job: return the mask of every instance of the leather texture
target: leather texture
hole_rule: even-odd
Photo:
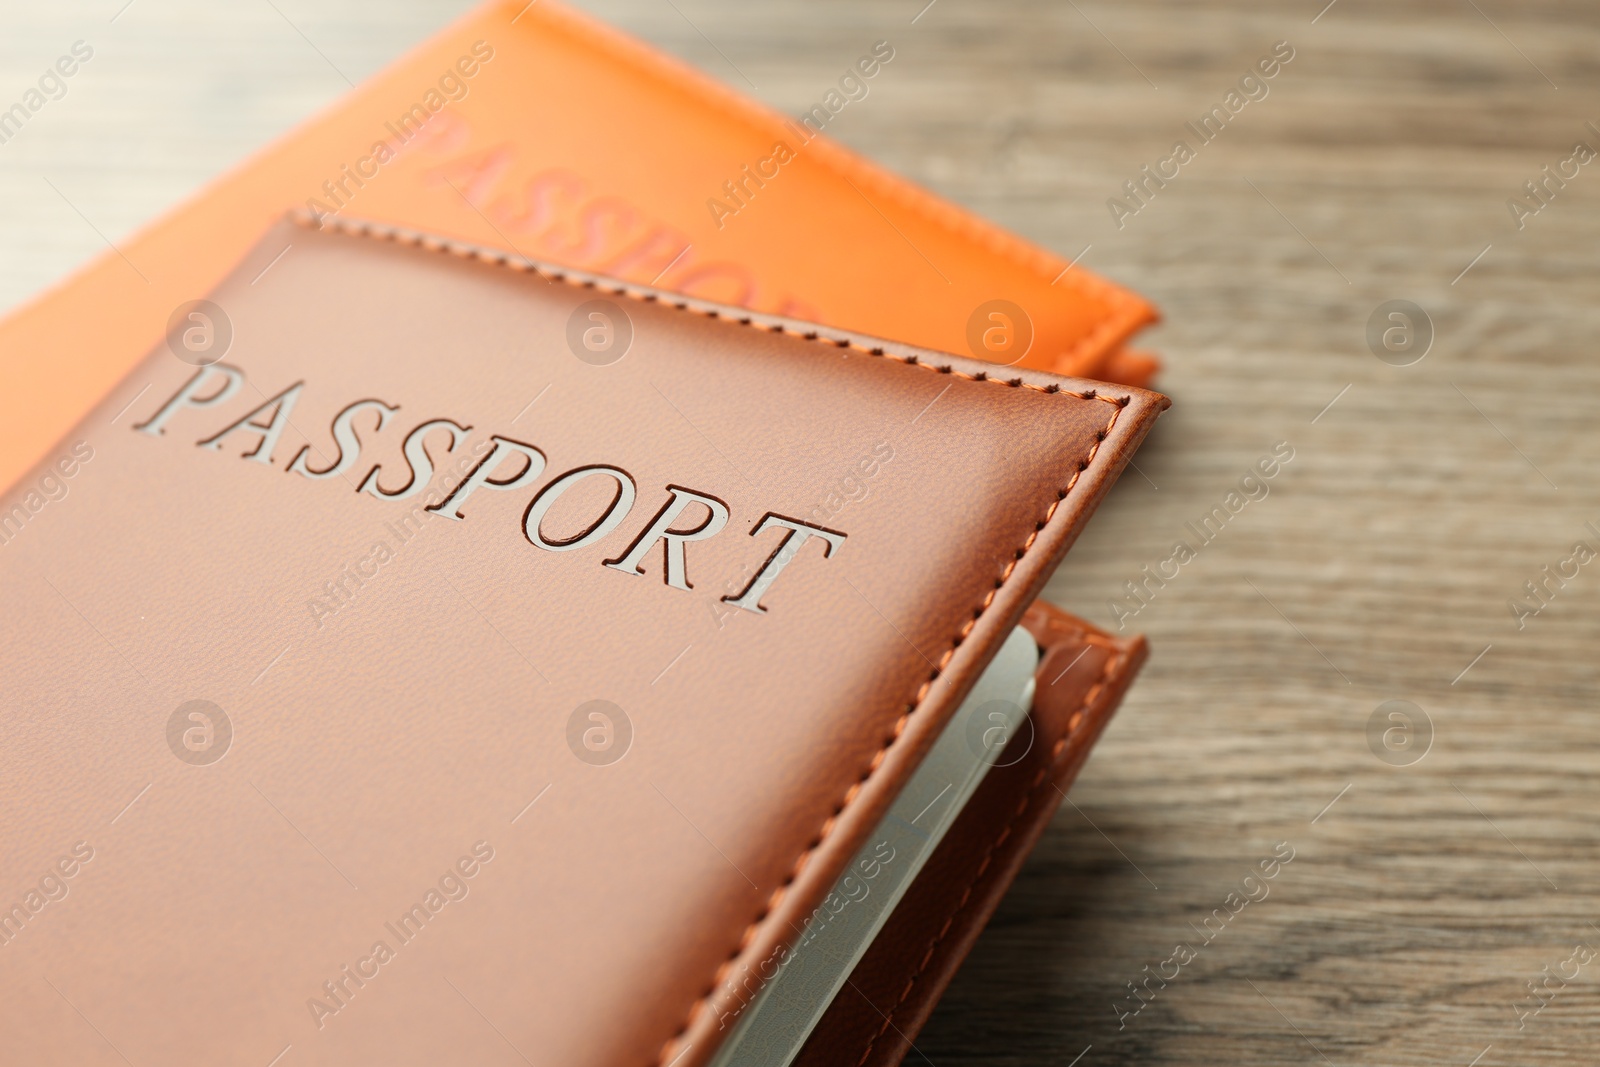
[[[1015,736],[856,968],[796,1060],[796,1067],[891,1067],[902,1062],[936,1004],[1022,866],[1148,654],[1143,636],[1121,639],[1040,600],[1030,607],[1022,621],[1042,648],[1030,729]]]
[[[1156,314],[1146,301],[887,172],[831,141],[825,132],[806,143],[795,123],[678,62],[551,0],[490,2],[192,199],[0,325],[0,485],[8,485],[129,371],[163,332],[173,309],[210,291],[276,217],[309,206],[496,247],[705,299],[983,358],[992,353],[971,347],[971,325],[990,328],[983,306],[1002,299],[1023,310],[1033,334],[1025,353],[1006,347],[993,358],[1068,375],[1146,385],[1155,370],[1154,360],[1123,345]],[[879,65],[874,77],[852,76],[871,92],[896,79],[901,59],[882,63],[863,40],[862,56]],[[725,184],[739,181],[745,191],[732,217],[710,210],[712,200],[734,205]],[[791,161],[769,164],[779,141],[794,151]],[[849,107],[873,107],[871,95]]]
[[[0,793],[12,813],[0,832],[21,914],[0,950],[0,1062],[266,1063],[290,1045],[295,1064],[479,1062],[694,1067],[715,1051],[718,1018],[737,995],[727,978],[771,957],[824,896],[1035,595],[1167,401],[1153,393],[985,364],[530,264],[505,253],[358,223],[328,228],[278,224],[210,297],[233,327],[225,360],[200,370],[161,344],[47,456],[83,440],[92,451],[65,497],[33,513],[0,550],[7,613],[0,622],[7,701]],[[412,428],[446,418],[472,430],[446,454],[447,433],[426,438],[435,466],[474,492],[379,500],[358,487],[402,488]],[[531,528],[550,545],[577,540],[616,504],[621,523],[569,552],[536,547],[523,522],[533,500],[568,473],[600,465],[637,488],[631,508],[589,480]],[[670,528],[697,531],[727,509],[722,531],[682,545],[683,589],[669,584],[671,552],[655,546],[631,574],[609,565],[683,492],[695,497]],[[727,607],[779,555],[774,513],[833,532],[800,545],[754,612]],[[599,299],[632,336],[622,358],[599,366],[570,339]],[[608,766],[585,759],[580,715],[601,699],[632,740]],[[334,465],[338,413],[369,400],[395,409],[381,430],[373,407],[353,423],[361,461],[319,480],[294,471]],[[25,881],[81,842],[93,853],[62,895],[33,910]],[[195,699],[220,707],[231,732],[221,760],[196,764],[191,729]],[[878,455],[868,494],[833,505],[829,489]],[[227,368],[243,376],[236,394],[217,396]],[[190,383],[195,404],[170,408]],[[22,487],[43,485],[49,460]]]

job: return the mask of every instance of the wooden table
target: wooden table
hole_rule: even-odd
[[[1581,167],[1520,230],[1506,202],[1581,140],[1600,151],[1600,10],[1572,3],[1184,2],[966,3],[733,2],[624,0],[588,5],[616,23],[791,112],[806,106],[848,60],[880,37],[897,47],[895,66],[835,127],[849,145],[1070,257],[1150,295],[1168,318],[1148,339],[1168,361],[1160,385],[1176,402],[1050,588],[1058,603],[1114,626],[1125,585],[1189,540],[1197,554],[1126,623],[1149,634],[1154,656],[1064,808],[910,1058],[937,1064],[1589,1064],[1600,1055],[1600,962],[1567,964],[1579,944],[1600,948],[1600,722],[1596,722],[1599,560],[1587,563],[1520,622],[1509,605],[1585,543],[1600,552],[1600,364],[1593,355],[1600,310],[1600,164]],[[76,38],[97,44],[99,69],[0,155],[0,304],[23,298],[131,228],[367,74],[464,7],[459,3],[213,5],[142,0],[110,22],[120,1],[13,11],[0,68],[19,87]],[[1106,201],[1169,149],[1280,40],[1295,58],[1119,230]],[[1425,359],[1405,367],[1376,359],[1366,337],[1369,316],[1393,299],[1425,308],[1436,334]],[[1294,457],[1207,545],[1187,531],[1282,441]],[[1388,716],[1391,699],[1418,707],[1408,752]],[[1280,844],[1294,856],[1269,883],[1243,881]],[[1536,1001],[1527,983],[1573,967]],[[1269,895],[1230,913],[1230,892]]]

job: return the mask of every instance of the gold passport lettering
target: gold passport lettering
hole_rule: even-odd
[[[535,486],[547,469],[547,457],[536,445],[492,434],[490,450],[441,501],[437,490],[426,489],[435,471],[425,441],[436,432],[447,434],[452,452],[467,438],[473,428],[443,417],[423,421],[406,434],[401,450],[410,473],[406,483],[392,490],[383,488],[382,465],[374,463],[356,484],[356,492],[393,501],[424,493],[425,510],[452,521],[464,521],[463,508],[478,491],[511,492]],[[566,552],[593,545],[615,532],[630,516],[639,493],[635,478],[620,467],[592,463],[563,472],[539,488],[523,512],[522,531],[527,542],[548,552]],[[669,483],[667,500],[620,554],[603,562],[607,568],[642,577],[646,558],[659,543],[662,547],[664,585],[690,591],[685,545],[714,537],[726,527],[730,514],[727,503],[717,496]],[[740,592],[721,597],[721,601],[759,615],[768,611],[762,602],[778,578],[813,537],[821,541],[823,558],[831,558],[848,537],[845,533],[767,511],[749,533],[754,538],[776,529],[784,532],[765,562]],[[380,434],[400,407],[368,397],[343,407],[328,427],[337,454],[331,463],[313,467],[310,444],[303,445],[286,465],[286,471],[317,482],[350,473],[359,463],[362,443],[355,420],[364,415]],[[233,435],[243,433],[258,440],[241,458],[268,466],[307,383],[300,380],[197,443],[200,448],[216,451]],[[168,423],[183,410],[207,410],[225,404],[239,392],[247,377],[238,367],[217,363],[202,367],[148,419],[132,428],[151,437],[164,435]],[[553,539],[545,535],[542,523],[551,508],[572,486],[592,478],[608,479],[615,487],[609,503],[587,526],[567,538]]]

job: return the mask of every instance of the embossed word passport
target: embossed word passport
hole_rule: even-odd
[[[1126,345],[1156,314],[1146,301],[1075,263],[1017,237],[840,146],[833,135],[884,100],[919,54],[916,27],[891,40],[863,39],[836,70],[820,73],[810,108],[783,116],[710,77],[553,0],[491,0],[294,132],[104,256],[67,284],[0,322],[0,483],[9,483],[115,384],[161,335],[174,308],[209,292],[273,220],[294,209],[366,219],[514,250],[525,255],[761,312],[816,321],[997,362],[1134,385],[1149,382],[1157,363]]]
[[[1032,600],[1166,402],[1156,394],[964,359],[535,264],[515,255],[362,223],[283,221],[0,501],[4,705],[0,840],[0,1063],[669,1065],[897,1062],[1031,846],[1143,656],[1142,642],[1112,640]]]

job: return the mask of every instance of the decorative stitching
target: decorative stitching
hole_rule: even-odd
[[[709,986],[692,1004],[683,1023],[663,1045],[655,1067],[666,1067],[675,1045],[690,1027],[744,948],[759,934],[762,923],[776,910],[817,849],[826,842],[841,816],[851,805],[883,762],[962,643],[977,624],[1089,466],[1130,400],[1129,396],[1107,396],[1094,389],[1077,392],[1025,382],[1022,378],[1000,379],[983,371],[968,373],[948,364],[930,363],[914,353],[896,353],[881,346],[863,345],[849,337],[830,337],[817,330],[798,330],[772,317],[675,297],[667,293],[545,264],[521,256],[394,227],[347,219],[319,220],[305,211],[290,215],[295,223],[310,230],[334,229],[347,235],[384,240],[530,273],[552,281],[670,307],[674,309],[888,359],[933,373],[951,374],[966,380],[1108,403],[1114,409],[1108,421],[1022,545],[1009,560],[979,606],[951,640],[950,645],[901,714],[857,781],[853,784],[798,857],[783,882],[772,892],[759,914],[747,925],[727,959],[716,969]],[[1009,833],[1018,811],[990,849],[990,855]],[[1071,734],[1070,730],[1051,753],[1054,760]],[[1090,691],[1096,694],[1104,680]]]
[[[988,848],[958,902],[930,943],[920,963],[907,982],[895,1004],[885,1016],[884,1023],[868,1042],[855,1067],[863,1067],[877,1042],[888,1029],[932,960],[937,949],[971,899],[974,889],[988,869],[994,854],[1009,837],[1017,821],[1033,802],[1086,713],[1127,659],[1126,652],[1118,651],[1108,659],[1100,677],[1086,694],[1079,708],[1071,718],[1066,733],[1053,745],[1050,761],[1040,769],[1008,821]]]
[[[880,346],[864,345],[848,337],[829,337],[816,330],[800,330],[786,325],[776,316],[719,306],[648,287],[618,282],[603,276],[559,267],[522,256],[392,226],[344,218],[317,219],[306,211],[295,211],[289,217],[297,224],[309,230],[333,229],[348,235],[385,240],[534,274],[545,279],[694,313],[702,316],[847,349],[968,380],[1110,403],[1120,409],[1128,404],[1128,397],[1104,396],[1094,389],[1074,392],[1054,384],[1039,385],[1016,378],[991,377],[987,371],[970,373],[946,364],[929,363],[916,354],[892,352]],[[1114,427],[1117,417],[1115,413],[1096,441],[1097,445]],[[1078,471],[1092,460],[1096,450],[1092,447]]]

